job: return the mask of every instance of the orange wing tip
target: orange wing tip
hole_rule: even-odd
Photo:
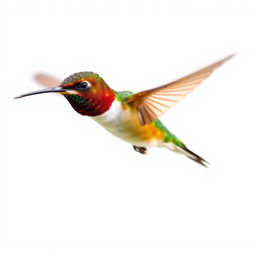
[[[222,60],[224,61],[224,62],[230,59],[231,59],[237,55],[236,53],[233,53],[231,54]]]

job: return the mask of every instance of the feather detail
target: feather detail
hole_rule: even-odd
[[[211,75],[214,70],[220,66],[235,55],[231,55],[204,68],[177,80],[159,87],[134,94],[127,102],[129,104],[136,109],[137,109],[138,113],[139,121],[141,125],[146,125],[151,123],[157,120],[162,114],[166,112],[175,105],[187,95],[192,92],[192,90],[198,86],[207,78]]]
[[[39,73],[34,75],[34,79],[40,84],[45,87],[51,87],[49,88],[57,86],[61,84],[61,81],[58,79],[52,76],[45,74],[41,73]]]

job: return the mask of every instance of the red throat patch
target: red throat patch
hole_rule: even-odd
[[[86,95],[72,94],[68,94],[64,95],[74,109],[75,110],[81,115],[94,116],[100,115],[106,112],[111,106],[115,98],[115,93],[111,90],[108,91],[110,92],[99,95]]]
[[[62,87],[69,90],[64,95],[70,103],[75,110],[81,115],[94,116],[100,115],[107,111],[111,106],[115,98],[115,93],[98,74],[91,72],[80,72],[72,75],[65,79],[62,83]]]

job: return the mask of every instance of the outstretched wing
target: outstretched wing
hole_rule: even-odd
[[[61,84],[61,81],[54,77],[46,74],[40,73],[34,75],[34,78],[37,82],[45,87],[51,87],[49,88],[57,86]]]
[[[138,113],[139,120],[141,125],[146,125],[151,123],[158,119],[161,115],[167,111],[176,104],[188,94],[196,87],[201,84],[204,80],[210,76],[214,70],[220,66],[226,61],[233,57],[235,55],[231,55],[202,69],[175,81],[159,87],[149,90],[143,91],[133,95],[128,101],[127,103],[137,109]]]

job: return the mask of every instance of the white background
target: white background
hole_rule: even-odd
[[[255,109],[256,68],[255,5],[246,1],[131,1],[127,2],[90,0],[56,1],[21,1],[1,1],[0,107],[1,121],[0,223],[1,247],[0,255],[200,255],[256,255],[256,222]],[[14,96],[41,88],[32,78],[34,73],[41,71],[53,74],[62,79],[77,71],[94,71],[99,73],[113,89],[138,91],[163,84],[204,66],[234,52],[238,53],[236,57],[219,69],[197,89],[162,118],[167,127],[192,149],[211,163],[209,170],[184,157],[166,150],[153,149],[145,156],[136,153],[130,145],[114,137],[88,118],[77,115],[62,96],[50,94],[14,100]]]

